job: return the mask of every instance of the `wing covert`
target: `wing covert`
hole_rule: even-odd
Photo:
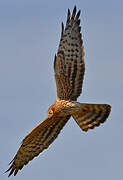
[[[80,95],[82,90],[82,86],[85,68],[84,59],[84,50],[83,43],[80,31],[81,31],[80,22],[79,15],[80,17],[80,9],[76,15],[76,5],[71,16],[70,11],[68,8],[68,12],[66,25],[65,30],[62,22],[62,27],[61,38],[57,54],[57,56],[55,56],[54,65],[54,71],[56,83],[57,94],[57,98],[61,99],[65,99],[76,100],[79,95]]]

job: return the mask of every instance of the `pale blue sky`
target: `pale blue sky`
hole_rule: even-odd
[[[31,180],[35,179],[56,180],[73,180],[77,179],[92,180],[102,180],[111,179],[109,180],[123,179],[123,145],[122,141],[123,135],[123,120],[122,116],[123,106],[123,32],[123,1],[119,0],[116,1],[112,0],[79,0],[59,1],[54,0],[50,1],[46,0],[1,0],[0,3],[0,123],[1,121],[0,130],[1,149],[0,166],[0,180],[8,180],[7,174],[2,173],[8,168],[8,164],[12,159],[18,149],[23,138],[31,129],[46,117],[46,112],[48,108],[55,100],[56,94],[53,73],[53,64],[54,56],[57,51],[61,30],[61,22],[66,20],[67,8],[73,9],[75,3],[81,11],[81,21],[86,57],[85,55],[86,70],[83,88],[83,93],[77,101],[92,103],[108,103],[112,105],[112,111],[110,116],[105,124],[97,128],[86,133],[81,131],[72,118],[70,120],[54,143],[45,151],[32,161],[19,172],[16,177],[12,176],[9,178],[19,180]]]

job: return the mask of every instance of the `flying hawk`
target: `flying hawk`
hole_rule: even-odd
[[[109,115],[111,108],[111,106],[107,104],[93,104],[81,103],[77,102],[77,99],[80,95],[82,91],[82,86],[85,69],[83,40],[82,39],[80,21],[80,9],[77,13],[76,6],[75,6],[71,15],[69,8],[68,10],[67,19],[65,29],[63,22],[62,25],[61,38],[57,53],[54,60],[54,74],[56,85],[57,97],[55,103],[50,106],[47,114],[47,118],[31,130],[28,135],[24,138],[20,147],[17,153],[11,162],[11,166],[6,172],[10,171],[9,176],[12,174],[16,175],[18,171],[22,169],[24,165],[25,165],[45,149],[49,147],[49,146],[57,137],[61,130],[70,118],[72,116],[76,122],[83,131],[87,131],[96,127],[105,122]]]

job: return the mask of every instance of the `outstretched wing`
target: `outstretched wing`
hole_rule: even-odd
[[[102,123],[104,123],[108,117],[110,113],[111,109],[111,106],[107,104],[87,104],[81,103],[81,110],[79,112],[75,112],[72,116],[75,120],[79,126],[83,131],[88,131],[88,129],[93,129],[98,126]]]
[[[24,139],[21,146],[18,151],[14,158],[10,163],[11,165],[9,169],[6,172],[10,171],[9,176],[14,173],[14,177],[17,173],[19,169],[20,171],[23,167],[25,165],[35,157],[39,155],[44,149],[48,148],[48,147],[56,138],[68,120],[69,120],[70,116],[64,117],[62,119],[58,117],[54,116],[50,118],[47,118],[33,129],[32,130]]]
[[[79,95],[80,95],[82,90],[82,86],[85,68],[84,59],[84,50],[83,43],[80,31],[81,31],[80,22],[79,15],[80,17],[80,9],[76,15],[76,7],[75,5],[73,12],[71,17],[70,11],[68,8],[68,12],[67,19],[65,30],[64,31],[64,26],[62,22],[62,27],[61,38],[57,54],[55,57],[54,64],[54,71],[56,83],[57,94],[57,98],[61,99],[72,100],[76,100]]]

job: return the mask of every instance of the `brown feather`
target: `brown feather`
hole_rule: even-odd
[[[57,92],[57,97],[60,99],[72,100],[76,100],[79,95],[81,94],[82,88],[83,79],[85,70],[84,57],[84,50],[83,43],[80,31],[81,31],[80,22],[79,15],[80,17],[80,10],[76,15],[76,6],[75,6],[71,17],[70,12],[69,8],[68,11],[66,26],[64,32],[62,26],[62,34],[58,50],[57,56],[56,56],[54,64],[56,64],[54,70]]]
[[[24,139],[21,146],[18,151],[14,158],[11,162],[11,166],[9,168],[6,172],[10,171],[9,176],[13,174],[14,174],[14,177],[17,174],[18,170],[22,169],[24,165],[29,164],[27,163],[33,159],[33,158],[37,156],[53,142],[56,138],[68,120],[69,120],[70,116],[67,116],[62,118],[54,116],[50,118],[47,118],[33,129],[32,130]]]
[[[105,122],[108,117],[111,110],[111,106],[107,104],[87,104],[81,103],[81,110],[78,110],[80,111],[74,113],[72,116],[75,120],[79,126],[83,131],[88,131],[88,129],[92,129],[95,128],[95,127],[100,125],[100,124]]]

